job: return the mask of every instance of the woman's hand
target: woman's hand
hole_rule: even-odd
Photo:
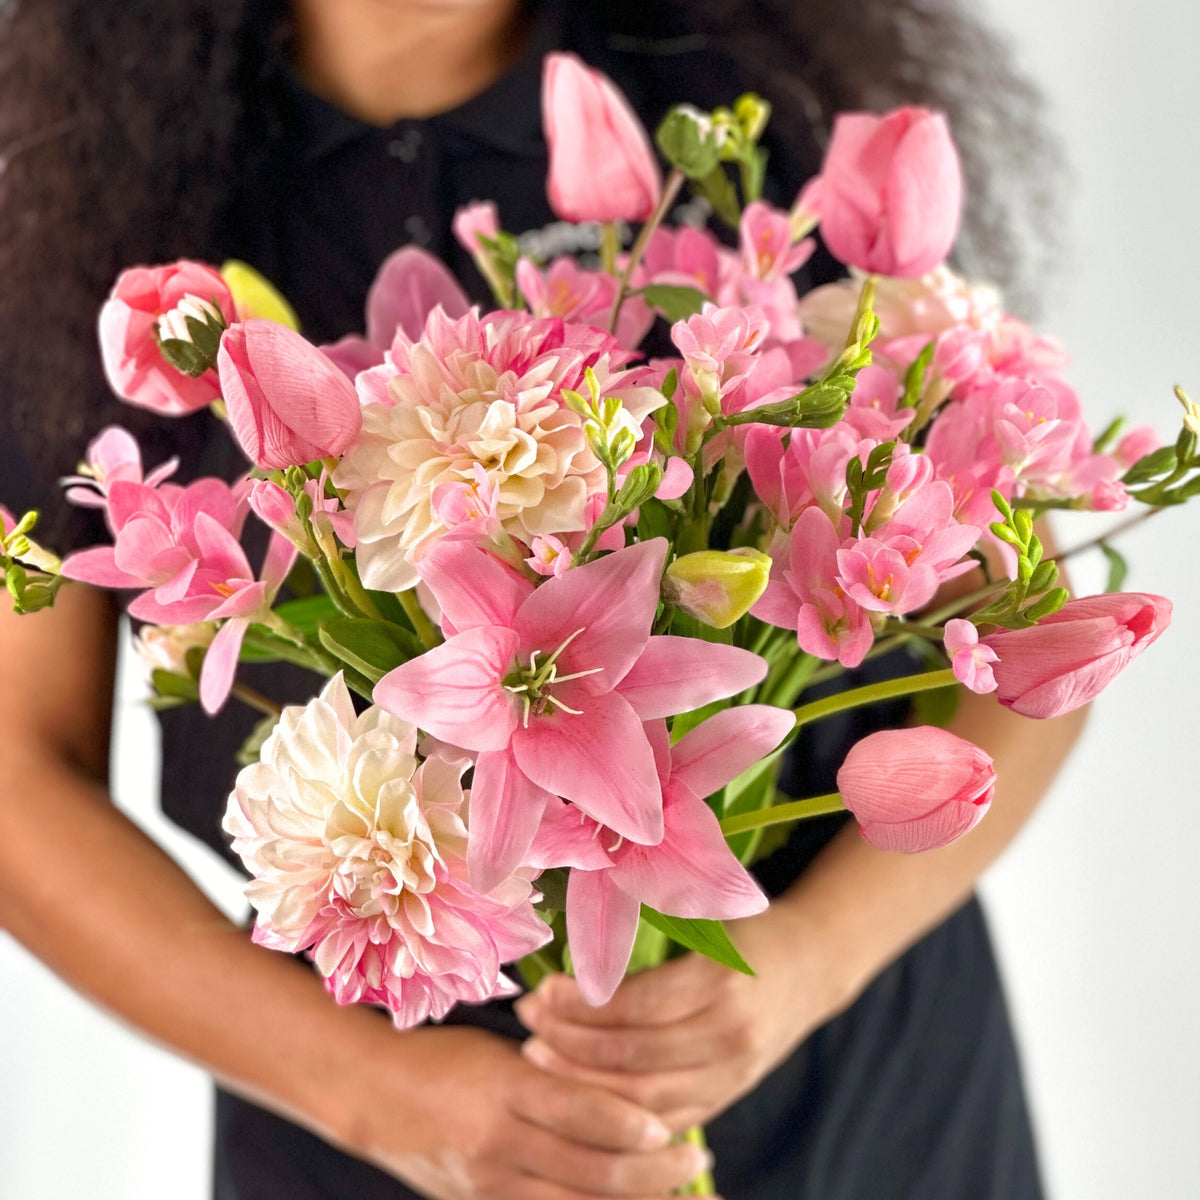
[[[611,1092],[544,1072],[522,1057],[516,1043],[481,1030],[462,1027],[418,1029],[397,1035],[380,1021],[380,1038],[367,1080],[355,1079],[360,1114],[341,1142],[350,1153],[366,1158],[435,1200],[593,1200],[597,1197],[659,1198],[692,1180],[707,1164],[706,1154],[690,1144],[669,1144],[669,1129],[646,1110]]]
[[[536,1035],[523,1048],[528,1060],[562,1077],[602,1087],[658,1113],[674,1133],[708,1121],[753,1089],[809,1032],[837,1012],[850,997],[819,961],[819,944],[796,907],[784,899],[759,916],[729,923],[729,931],[756,974],[748,977],[693,953],[625,980],[607,1005],[595,1008],[586,1004],[573,980],[565,976],[551,976],[516,1006],[521,1021]]]

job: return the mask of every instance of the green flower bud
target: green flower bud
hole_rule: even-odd
[[[749,547],[727,551],[705,550],[688,554],[676,559],[667,569],[663,583],[664,598],[686,613],[715,628],[726,628],[743,616],[761,596],[767,585],[772,561],[768,555]]]

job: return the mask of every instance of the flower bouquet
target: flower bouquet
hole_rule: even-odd
[[[1167,626],[1168,600],[1118,592],[1071,600],[1034,524],[1045,511],[1178,504],[1197,490],[1199,411],[1185,398],[1184,431],[1163,448],[1149,431],[1088,433],[1058,350],[946,267],[962,200],[956,154],[943,118],[918,109],[838,118],[821,173],[785,212],[763,201],[765,102],[750,95],[712,114],[677,107],[657,131],[666,180],[646,135],[612,84],[568,55],[551,55],[545,73],[550,203],[563,220],[598,223],[598,260],[535,262],[487,203],[462,210],[454,223],[499,305],[483,313],[435,258],[409,247],[387,260],[367,301],[366,333],[318,349],[303,338],[284,299],[244,264],[137,267],[122,274],[99,320],[106,373],[120,397],[169,417],[212,407],[254,466],[243,479],[174,482],[175,461],[146,470],[134,438],[113,426],[93,440],[66,499],[103,510],[113,542],[58,558],[30,538],[37,514],[4,515],[3,566],[18,611],[47,607],[66,578],[136,592],[129,605],[160,701],[218,709],[234,696],[263,712],[224,822],[247,868],[258,943],[311,956],[337,1001],[384,1005],[401,1028],[518,990],[508,963],[531,985],[548,971],[571,970],[588,1002],[605,1003],[625,975],[685,948],[750,972],[721,922],[762,911],[768,901],[749,871],[769,828],[849,808],[869,842],[888,850],[919,852],[965,834],[986,814],[995,777],[987,754],[933,724],[874,733],[849,750],[834,795],[790,799],[776,789],[778,766],[800,727],[875,700],[971,688],[1028,717],[1047,718],[1087,702]],[[307,705],[284,708],[237,681],[244,659],[294,662],[328,681]],[[806,700],[805,690],[900,646],[913,649],[900,676]],[[849,276],[799,298],[791,276],[813,252],[815,227]],[[733,234],[728,245],[703,226],[666,224],[685,182]],[[239,540],[249,512],[272,530],[257,572]],[[638,353],[657,328],[662,355]]]

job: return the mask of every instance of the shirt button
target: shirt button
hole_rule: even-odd
[[[428,245],[431,240],[431,232],[425,220],[419,215],[412,215],[405,220],[404,227],[412,242],[420,246]]]
[[[421,133],[416,129],[410,128],[388,142],[387,150],[391,157],[401,162],[408,164],[416,161],[423,139]]]

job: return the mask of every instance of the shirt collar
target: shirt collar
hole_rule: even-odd
[[[565,22],[559,0],[543,0],[532,7],[531,22],[522,54],[508,72],[481,93],[452,110],[424,120],[402,119],[386,130],[360,120],[313,93],[301,80],[290,62],[286,36],[277,40],[272,46],[265,73],[277,84],[288,134],[303,162],[316,163],[355,141],[394,136],[397,131],[417,126],[458,134],[476,145],[525,158],[544,154],[540,100],[542,63],[545,54],[563,46]]]

